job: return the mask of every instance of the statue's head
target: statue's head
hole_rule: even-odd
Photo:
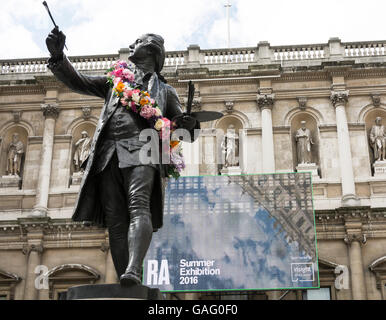
[[[376,117],[375,122],[377,125],[381,125],[382,121],[382,118],[380,117]]]
[[[19,134],[18,133],[14,133],[12,136],[12,141],[13,143],[17,143],[19,140]]]
[[[304,121],[299,122],[301,123],[301,127],[302,129],[306,129],[306,121],[302,120]]]
[[[228,127],[228,130],[234,130],[235,128],[236,127],[232,124],[231,123]]]
[[[162,69],[164,64],[165,56],[164,40],[161,36],[156,34],[149,33],[141,36],[133,43],[128,47],[130,48],[129,59],[131,61],[135,64],[139,61],[146,59],[148,59],[150,55],[154,58],[155,64],[155,71],[158,75]]]
[[[87,131],[82,131],[81,134],[82,138],[84,138],[88,137],[88,135]]]

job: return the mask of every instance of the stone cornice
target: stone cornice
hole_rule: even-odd
[[[45,249],[50,248],[85,247],[106,249],[106,229],[93,226],[86,226],[81,223],[71,221],[71,219],[29,218],[20,218],[16,220],[6,221],[0,221],[0,250],[13,250],[17,249],[30,251],[35,249],[30,246],[35,244],[38,251],[40,242]],[[363,240],[363,235],[368,239],[382,237],[386,237],[386,208],[354,207],[349,208],[340,208],[333,210],[315,210],[315,217],[318,239],[341,240],[347,239],[347,241]]]

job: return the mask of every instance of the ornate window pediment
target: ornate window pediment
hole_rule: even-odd
[[[9,300],[13,300],[14,298],[14,289],[15,285],[22,279],[20,277],[14,274],[1,270],[0,271],[0,295],[1,297]]]
[[[68,288],[73,286],[85,284],[92,284],[99,280],[100,276],[98,271],[88,266],[81,264],[64,264],[55,267],[49,270],[47,274],[49,282],[49,295],[50,299],[59,299],[62,292],[66,292]]]
[[[376,282],[377,290],[378,288],[381,292],[383,301],[384,300],[386,300],[386,256],[384,256],[379,258],[372,262],[369,266],[370,271],[371,271],[375,274]]]

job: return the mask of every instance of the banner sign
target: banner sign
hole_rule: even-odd
[[[312,191],[311,174],[307,172],[261,175],[213,176],[181,177],[177,180],[169,179],[166,188],[164,210],[164,226],[153,235],[153,239],[144,262],[143,284],[158,288],[163,292],[184,291],[278,289],[318,288],[319,284]]]

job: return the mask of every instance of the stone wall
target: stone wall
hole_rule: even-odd
[[[163,72],[171,85],[175,87],[183,104],[187,97],[187,81],[193,79],[196,89],[194,104],[196,110],[220,111],[225,115],[221,120],[204,123],[201,137],[192,145],[184,145],[186,156],[191,162],[184,171],[184,175],[218,174],[220,167],[215,162],[221,136],[216,136],[215,128],[224,130],[233,123],[243,137],[243,146],[240,150],[240,169],[242,173],[292,172],[298,167],[294,134],[300,125],[300,121],[305,120],[314,140],[312,158],[318,169],[313,179],[314,205],[316,217],[319,258],[323,261],[324,279],[320,285],[332,287],[332,297],[338,299],[385,299],[384,291],[386,275],[381,272],[386,242],[386,176],[374,176],[372,149],[369,145],[368,133],[377,116],[381,116],[386,124],[386,66],[385,44],[380,42],[358,43],[343,43],[335,38],[322,45],[272,47],[266,42],[259,43],[258,47],[217,50],[202,50],[194,45],[184,51],[168,53]],[[18,132],[25,147],[21,186],[1,184],[0,193],[0,279],[8,279],[6,288],[0,287],[0,292],[11,292],[9,296],[18,299],[41,299],[56,298],[59,292],[80,279],[80,283],[115,281],[105,230],[80,226],[71,222],[72,209],[80,187],[74,176],[74,144],[85,129],[92,137],[103,103],[102,99],[73,93],[55,80],[40,58],[33,61],[15,60],[0,61],[0,177],[5,175],[7,147],[14,132]],[[80,57],[72,59],[79,70],[87,74],[102,74],[107,67],[119,54],[106,56]],[[45,264],[52,272],[49,289],[38,291],[33,288],[34,268],[38,264]],[[350,272],[350,284],[348,289],[336,290],[334,268],[338,265],[347,266]],[[301,299],[299,292],[285,298]],[[127,51],[123,49],[119,52],[124,58]],[[281,295],[269,294],[270,299]]]

